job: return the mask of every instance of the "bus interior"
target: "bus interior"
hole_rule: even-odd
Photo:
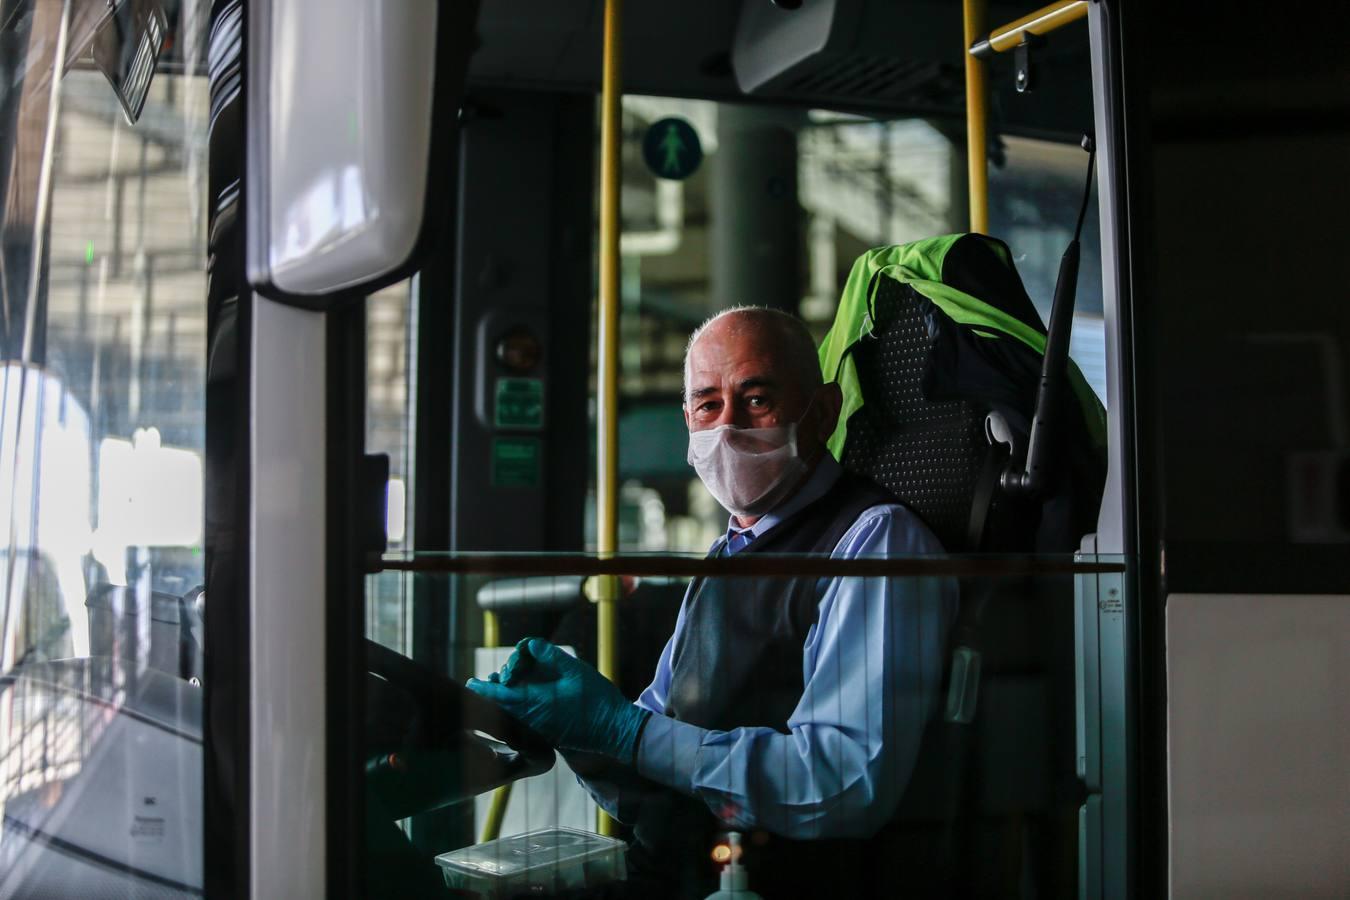
[[[1350,653],[1350,399],[1340,220],[1350,199],[1350,86],[1342,12],[1295,15],[1083,0],[688,0],[680,5],[598,0],[0,0],[0,585],[0,897],[622,897],[635,831],[585,789],[594,772],[464,684],[502,670],[523,638],[543,637],[600,671],[630,701],[644,694],[695,587],[710,580],[750,594],[797,581],[961,599],[911,727],[897,795],[862,856],[832,829],[878,812],[850,794],[804,838],[835,855],[777,868],[799,846],[727,799],[696,863],[670,870],[670,896],[707,896],[733,867],[765,898],[800,896],[821,877],[868,897],[1345,897]],[[690,467],[685,401],[690,332],[720,311],[744,304],[795,315],[819,345],[824,380],[843,384],[846,412],[828,448],[844,469],[876,480],[934,532],[944,553],[842,560],[828,552],[719,555],[729,516]],[[874,665],[871,639],[845,649],[842,665]]]

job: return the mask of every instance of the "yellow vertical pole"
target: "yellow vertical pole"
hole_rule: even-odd
[[[499,838],[501,829],[509,802],[511,794],[512,782],[508,783],[499,787],[494,791],[480,837],[480,842],[485,843]]]
[[[602,72],[599,252],[599,306],[597,404],[597,549],[602,557],[611,556],[618,550],[618,388],[620,281],[621,96],[622,0],[606,0],[603,37],[603,68]],[[597,603],[597,657],[599,671],[610,680],[617,679],[617,578],[603,575],[595,580],[595,599]],[[613,835],[616,824],[602,811],[598,813],[597,830],[602,834]]]
[[[969,231],[981,233],[988,233],[988,213],[986,73],[985,63],[969,53],[969,48],[984,34],[986,13],[986,0],[963,0],[965,80],[969,210]]]
[[[500,646],[500,631],[499,620],[496,613],[491,610],[485,610],[483,616],[483,625],[484,631],[483,646],[490,648]]]

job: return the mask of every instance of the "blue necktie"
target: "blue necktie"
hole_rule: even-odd
[[[732,531],[731,535],[726,544],[726,555],[731,556],[743,549],[752,541],[754,536],[749,529],[740,532]]]

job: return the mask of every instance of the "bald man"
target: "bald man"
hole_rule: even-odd
[[[815,896],[846,884],[865,895],[895,887],[871,882],[861,868],[884,849],[872,840],[892,818],[912,771],[922,733],[936,706],[956,600],[954,584],[943,579],[823,578],[781,577],[698,578],[689,585],[673,634],[661,655],[651,684],[632,705],[592,669],[539,640],[525,641],[500,675],[469,687],[495,699],[562,748],[599,804],[614,816],[635,826],[629,869],[646,896],[703,897],[716,885],[709,854],[721,830],[745,831],[752,889],[767,897]],[[688,461],[731,518],[709,556],[751,553],[851,558],[908,556],[942,552],[938,541],[919,519],[873,482],[844,471],[825,448],[842,408],[838,384],[823,384],[814,342],[802,322],[782,312],[739,307],[716,315],[692,334],[686,354],[683,410],[690,437]],[[524,674],[515,671],[523,655],[533,663]]]

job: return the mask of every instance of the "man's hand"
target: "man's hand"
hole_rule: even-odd
[[[625,763],[632,763],[641,726],[650,713],[630,703],[613,684],[592,667],[572,657],[553,644],[538,638],[527,638],[519,643],[500,674],[494,673],[488,680],[468,679],[468,689],[499,704],[503,709],[561,749],[600,754]]]

